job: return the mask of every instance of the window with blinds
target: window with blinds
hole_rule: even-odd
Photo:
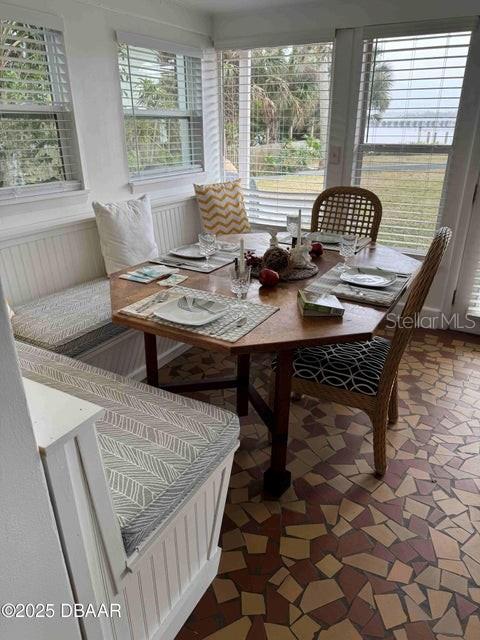
[[[250,221],[284,225],[286,214],[302,209],[307,224],[315,197],[324,187],[324,180],[329,113],[332,58],[332,42],[317,44],[222,52],[223,115],[224,127],[224,173],[226,179],[240,176],[244,189]]]
[[[471,315],[477,318],[480,318],[480,266],[475,270],[474,280],[470,297],[468,312]]]
[[[369,39],[364,42],[363,60],[352,183],[373,190],[380,198],[383,205],[383,216],[378,240],[385,244],[424,252],[432,239],[442,207],[444,182],[453,140],[471,33],[459,32]]]
[[[201,170],[203,166],[202,119],[202,74],[200,58],[120,43],[119,48],[119,65],[128,165],[131,178],[145,178]]]
[[[61,32],[8,20],[0,20],[0,198],[8,198],[20,194],[62,190],[81,189],[81,176],[63,38]]]

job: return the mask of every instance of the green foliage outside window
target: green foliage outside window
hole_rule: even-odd
[[[65,180],[65,171],[59,136],[61,127],[68,126],[68,118],[66,114],[61,124],[54,113],[34,113],[35,106],[52,106],[53,97],[47,51],[46,30],[3,19],[0,23],[0,46],[2,53],[0,57],[0,187],[9,187],[60,181]],[[5,105],[13,105],[14,109],[5,109]],[[26,112],[25,105],[31,108]]]

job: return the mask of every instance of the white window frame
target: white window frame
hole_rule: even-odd
[[[439,33],[457,30],[472,30],[472,40],[466,65],[463,88],[458,111],[455,133],[451,148],[451,158],[446,171],[444,181],[444,201],[438,218],[437,225],[447,224],[456,228],[460,214],[458,199],[454,201],[454,183],[462,181],[462,174],[465,170],[464,158],[468,143],[468,135],[465,131],[472,128],[472,117],[468,106],[475,92],[472,72],[473,56],[473,40],[478,38],[478,19],[471,16],[464,18],[458,18],[406,23],[398,23],[346,29],[340,29],[336,32],[332,75],[333,79],[331,105],[332,113],[329,140],[329,149],[325,184],[326,188],[342,184],[351,184],[353,172],[357,114],[361,87],[361,77],[364,40],[379,37],[412,36],[424,33]],[[424,252],[412,249],[398,248],[403,253],[417,257],[422,257]]]
[[[135,47],[150,49],[175,55],[180,63],[176,67],[180,69],[184,68],[182,58],[186,57],[199,58],[202,68],[201,78],[202,86],[202,103],[200,112],[178,109],[144,109],[140,112],[135,112],[133,108],[130,113],[123,106],[123,102],[120,90],[121,107],[125,126],[125,118],[132,115],[136,118],[169,117],[189,119],[190,128],[196,128],[201,131],[201,164],[197,167],[169,167],[147,170],[137,174],[131,172],[128,163],[128,151],[126,141],[126,133],[124,125],[124,152],[126,171],[129,177],[129,184],[131,191],[135,192],[143,186],[159,184],[177,179],[184,180],[187,185],[193,175],[197,180],[205,177],[206,156],[205,158],[205,115],[203,90],[204,84],[204,51],[200,48],[184,46],[176,43],[129,32],[117,31],[116,35],[117,43]],[[191,156],[191,148],[189,143],[188,149],[182,150],[182,155]],[[177,83],[179,90],[182,85],[177,75]]]
[[[0,206],[61,197],[79,197],[84,198],[89,192],[85,187],[84,174],[84,168],[79,146],[77,125],[75,115],[73,95],[68,65],[63,20],[58,16],[33,10],[16,7],[0,3],[0,16],[5,19],[46,29],[48,37],[48,30],[59,31],[62,37],[65,57],[65,73],[70,93],[71,103],[71,112],[57,104],[49,105],[0,105],[0,113],[17,113],[21,115],[33,115],[70,113],[71,123],[71,139],[67,140],[60,132],[60,148],[66,180],[57,182],[0,187]],[[61,93],[55,82],[55,68],[53,65],[50,69],[53,93]],[[71,162],[72,157],[77,165],[77,176],[74,180]]]

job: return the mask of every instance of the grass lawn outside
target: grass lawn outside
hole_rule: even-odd
[[[387,245],[424,251],[427,249],[435,231],[442,195],[447,156],[436,154],[411,154],[407,156],[377,155],[365,155],[362,168],[369,170],[363,171],[360,186],[371,190],[377,194],[383,204],[383,214],[378,241]],[[324,175],[292,174],[274,178],[264,177],[255,177],[257,190],[278,193],[320,193],[324,187]],[[419,169],[388,170],[388,164],[419,164]],[[379,163],[385,166],[383,170],[374,170]],[[440,166],[427,168],[430,162]]]

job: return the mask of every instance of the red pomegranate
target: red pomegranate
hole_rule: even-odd
[[[259,279],[260,283],[264,286],[271,287],[275,286],[279,281],[279,275],[276,271],[266,268],[265,268],[260,271],[259,275]]]
[[[313,242],[311,247],[310,254],[313,257],[320,257],[323,253],[323,245],[319,242]]]

